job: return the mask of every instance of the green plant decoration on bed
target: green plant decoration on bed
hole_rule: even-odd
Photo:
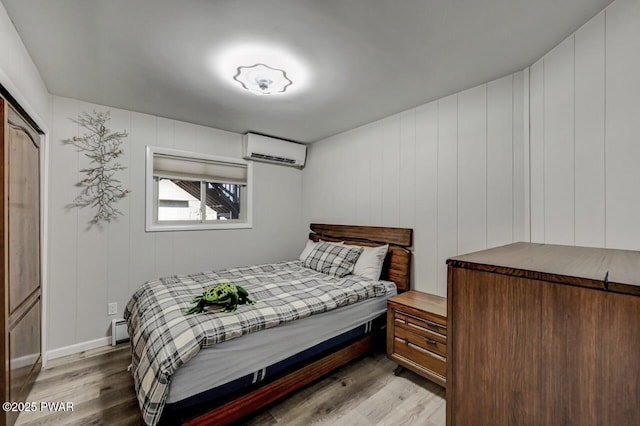
[[[223,308],[223,312],[234,312],[238,305],[245,304],[251,305],[257,303],[250,299],[247,291],[243,288],[229,282],[225,282],[206,289],[203,295],[194,297],[190,303],[197,305],[185,311],[185,315],[188,315],[203,312],[206,306],[211,305],[217,305]]]

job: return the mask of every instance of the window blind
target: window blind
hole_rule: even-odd
[[[172,156],[161,154],[154,154],[153,161],[153,171],[154,177],[199,180],[222,183],[231,183],[243,185],[247,185],[247,166],[242,164],[214,161],[199,159],[192,159],[185,157]]]

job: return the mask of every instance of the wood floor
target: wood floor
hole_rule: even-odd
[[[245,420],[241,424],[255,426],[278,425],[405,425],[438,426],[445,424],[445,408],[444,389],[408,371],[404,371],[398,376],[393,375],[395,365],[382,354],[375,354],[345,366],[326,378],[297,392],[290,397]],[[28,402],[73,402],[73,412],[25,412],[18,417],[17,425],[137,425],[142,424],[131,377],[127,370],[130,359],[129,346],[124,344],[114,348],[106,347],[50,361],[41,373],[28,398]]]

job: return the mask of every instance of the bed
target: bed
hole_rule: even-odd
[[[208,332],[206,343],[195,349],[197,354],[178,354],[171,340],[163,341],[153,322],[139,318],[127,308],[130,333],[132,340],[134,378],[145,421],[151,424],[223,424],[233,422],[254,411],[263,407],[372,350],[379,330],[384,327],[384,315],[387,298],[409,288],[412,229],[394,228],[312,224],[309,240],[325,248],[330,244],[344,244],[334,251],[351,252],[358,249],[352,246],[371,247],[387,245],[379,281],[349,274],[341,279],[308,269],[316,266],[297,261],[226,270],[189,276],[186,284],[164,279],[161,288],[176,294],[184,284],[186,291],[218,277],[228,277],[248,288],[260,301],[261,310],[259,315],[240,307],[237,314],[223,316],[217,321],[227,323],[220,333]],[[147,348],[142,349],[142,340],[150,340],[175,357],[159,366],[147,366],[146,357],[155,362],[155,356],[146,356]],[[299,293],[303,299],[295,301],[296,308],[280,306],[281,293],[288,296]],[[253,282],[276,276],[279,284],[265,293],[270,284],[261,283],[261,287],[252,287]],[[253,317],[265,317],[270,325],[277,317],[278,327],[253,325]],[[235,322],[251,325],[249,335],[234,329]],[[164,331],[179,342],[187,332]],[[179,365],[164,378],[164,365]],[[316,297],[316,287],[331,286],[329,290]],[[160,310],[149,304],[147,311],[174,310],[165,306]],[[163,390],[150,402],[149,391]],[[191,320],[194,330],[198,330],[200,318]],[[217,340],[217,336],[226,334],[236,338]],[[278,322],[283,317],[295,317],[295,321]],[[302,286],[308,281],[312,283],[312,290]],[[158,299],[164,304],[168,297],[162,296]],[[149,386],[150,375],[155,382]],[[283,284],[280,277],[290,280]],[[145,339],[136,336],[147,335]],[[189,361],[181,362],[181,357]]]

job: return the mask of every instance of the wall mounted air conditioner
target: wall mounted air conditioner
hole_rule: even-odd
[[[248,133],[243,136],[243,158],[251,160],[260,161],[301,168],[305,166],[306,152],[306,146],[302,144],[296,143],[252,133]]]

